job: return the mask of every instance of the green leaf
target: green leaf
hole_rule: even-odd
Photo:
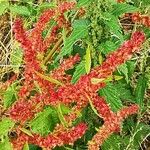
[[[87,20],[76,20],[73,24],[73,30],[70,36],[66,38],[66,41],[64,46],[61,51],[59,55],[57,56],[55,61],[57,61],[62,57],[66,55],[71,53],[73,50],[73,44],[79,40],[85,38],[88,34],[88,25]]]
[[[11,143],[10,143],[8,138],[4,139],[0,142],[0,150],[13,150]]]
[[[115,51],[118,47],[118,45],[111,41],[107,41],[105,42],[100,44],[98,48],[100,52],[101,52],[105,55],[107,55],[111,52]]]
[[[29,144],[29,150],[41,150],[41,148],[35,145],[31,144]]]
[[[13,13],[26,16],[30,16],[31,14],[31,12],[29,10],[26,6],[12,5],[10,7],[10,11]]]
[[[150,126],[142,123],[139,123],[137,126],[133,127],[134,130],[130,137],[127,138],[125,142],[126,142],[125,145],[127,148],[128,146],[128,149],[136,150],[140,149],[141,145],[141,144],[144,140],[150,133]]]
[[[122,33],[121,24],[120,26],[118,18],[110,13],[106,12],[104,14],[103,12],[104,22],[114,35],[119,39],[121,40],[119,41],[124,41],[123,34]]]
[[[101,149],[102,147],[102,150],[120,150],[121,149],[121,145],[119,144],[121,144],[121,140],[120,136],[113,134],[108,138],[106,139],[102,145]]]
[[[0,3],[0,15],[2,15],[6,12],[5,11],[9,6],[9,2],[7,1],[3,1],[1,2]]]
[[[128,75],[130,78],[133,74],[136,66],[136,61],[131,60],[126,62],[128,70]]]
[[[3,136],[7,135],[8,133],[14,125],[15,123],[11,120],[8,118],[3,118],[1,122],[0,123],[0,135]]]
[[[16,49],[14,49],[11,54],[10,56],[10,60],[13,70],[18,73],[19,71],[19,67],[21,66],[22,62],[23,54],[22,49],[18,48]]]
[[[117,90],[118,96],[119,96],[121,100],[127,101],[127,100],[131,102],[135,102],[134,99],[134,97],[131,92],[131,87],[129,85],[125,84],[123,84],[119,82],[120,83],[114,84],[115,89]]]
[[[85,60],[85,68],[87,75],[90,71],[91,67],[91,45],[88,45],[88,47],[86,51]]]
[[[30,133],[32,132],[27,129],[23,128],[19,128],[20,130],[29,136],[33,137],[32,133]]]
[[[114,4],[112,14],[116,16],[119,16],[125,13],[130,13],[139,11],[139,9],[138,8],[128,4],[124,3],[119,3],[115,5]]]
[[[124,74],[126,82],[128,83],[129,81],[128,73],[128,69],[127,64],[123,64],[119,66],[118,71],[122,73],[123,74]]]
[[[64,84],[59,81],[49,76],[45,75],[42,74],[36,71],[35,72],[40,78],[44,78],[43,79],[55,84],[59,85],[63,85]]]
[[[85,66],[85,62],[83,61],[81,61],[79,65],[77,65],[74,73],[71,81],[73,84],[77,82],[81,75],[87,74],[86,73]]]
[[[71,112],[71,109],[63,104],[60,105],[61,109],[63,115],[67,114]]]
[[[145,105],[144,104],[144,101],[143,101],[147,86],[147,80],[148,82],[147,78],[143,75],[141,75],[138,80],[138,81],[135,91],[135,101],[141,106]]]
[[[17,83],[19,82],[15,82],[11,85],[10,85],[4,93],[3,98],[4,107],[5,109],[10,107],[15,101],[17,96],[17,88],[16,90],[17,86]]]
[[[38,9],[41,9],[39,10],[44,9],[52,8],[56,7],[56,4],[53,2],[49,3],[47,2],[42,2],[41,5],[38,6]]]
[[[93,84],[97,84],[101,82],[106,82],[104,83],[112,81],[116,80],[114,81],[120,80],[124,77],[121,76],[113,75],[114,76],[110,76],[107,78],[91,78],[91,83]]]
[[[46,135],[51,131],[54,129],[55,124],[59,122],[58,119],[57,113],[55,109],[51,107],[46,107],[48,108],[45,108],[43,112],[38,113],[36,117],[30,122],[31,130],[32,128],[33,132],[38,133],[42,135]]]
[[[59,119],[63,126],[67,127],[68,125],[63,115],[62,108],[61,110],[61,105],[59,104],[57,108],[57,111]]]
[[[122,102],[118,94],[117,88],[112,84],[108,84],[106,87],[100,90],[100,95],[105,97],[107,102],[108,103],[109,103],[111,108],[112,108],[113,111],[117,111],[121,109],[122,107]]]
[[[77,4],[77,7],[81,7],[89,5],[92,1],[93,3],[93,0],[79,0]]]
[[[27,142],[26,142],[23,148],[23,150],[29,150],[29,146]]]
[[[88,95],[86,95],[87,98],[91,107],[91,108],[96,115],[100,117],[101,117],[95,108],[92,102],[92,101]]]

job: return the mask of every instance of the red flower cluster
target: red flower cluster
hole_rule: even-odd
[[[118,113],[114,113],[106,102],[104,98],[98,96],[97,91],[105,86],[105,84],[103,81],[97,84],[94,84],[91,82],[92,78],[96,78],[105,79],[111,75],[115,71],[118,66],[122,64],[126,61],[131,58],[132,54],[139,49],[145,38],[144,34],[141,32],[136,32],[132,35],[130,40],[124,42],[120,48],[114,52],[113,52],[107,57],[105,62],[100,66],[93,68],[89,74],[80,77],[79,81],[75,84],[71,84],[71,76],[66,74],[65,71],[72,68],[80,59],[79,55],[72,56],[61,63],[60,67],[52,71],[48,75],[44,75],[44,71],[40,67],[40,63],[37,57],[38,52],[44,52],[50,45],[53,46],[51,43],[57,36],[57,32],[60,27],[58,21],[56,26],[53,27],[51,32],[49,36],[44,39],[42,37],[42,33],[50,19],[56,19],[64,13],[74,7],[74,3],[70,2],[64,2],[63,4],[59,5],[57,9],[53,9],[47,10],[43,13],[31,33],[27,32],[23,29],[23,25],[21,20],[17,20],[14,25],[14,30],[16,39],[20,42],[22,47],[24,50],[25,72],[24,70],[25,78],[22,88],[21,87],[19,94],[19,99],[13,106],[9,111],[11,118],[16,121],[21,123],[22,126],[28,120],[32,119],[36,113],[42,110],[45,105],[57,106],[57,104],[62,103],[72,108],[72,112],[64,117],[66,122],[69,124],[69,128],[64,128],[60,123],[52,133],[45,137],[38,135],[33,133],[33,136],[29,136],[21,132],[18,133],[18,138],[11,142],[14,143],[14,147],[20,149],[21,149],[24,143],[28,141],[30,143],[38,145],[43,148],[48,148],[50,149],[56,146],[60,146],[64,144],[72,144],[79,138],[84,135],[87,127],[84,123],[79,124],[72,128],[72,123],[78,116],[78,114],[91,100],[99,115],[104,121],[103,125],[98,132],[89,143],[89,150],[96,150],[110,134],[120,131],[121,125],[122,120],[128,116],[137,112],[139,108],[135,105],[121,109]],[[34,95],[30,95],[32,90],[35,86],[35,82],[37,82],[41,90]],[[53,78],[53,79],[61,84],[57,85],[54,83],[49,82],[49,78]],[[73,107],[70,105],[74,103]],[[18,148],[17,143],[20,144]],[[58,15],[55,14],[59,11]],[[38,104],[38,108],[36,107]]]
[[[137,113],[138,109],[139,109],[137,105],[134,105],[127,107],[122,108],[119,112],[115,113],[114,113],[108,109],[109,107],[105,104],[106,105],[102,108],[101,104],[105,103],[100,101],[104,101],[104,99],[102,98],[96,98],[94,102],[96,102],[93,104],[95,104],[98,111],[102,116],[103,117],[105,122],[104,123],[102,127],[100,127],[99,131],[95,134],[91,141],[88,142],[88,149],[91,150],[99,150],[99,146],[101,146],[104,141],[113,133],[115,132],[119,132],[120,130],[121,124],[124,118],[125,119],[127,116]],[[98,105],[99,103],[99,107]]]
[[[126,12],[125,17],[127,17],[131,19],[133,23],[135,23],[146,26],[146,27],[150,27],[150,17],[146,15],[141,15],[141,14],[137,12],[138,13],[127,13]]]
[[[117,0],[118,4],[119,3],[125,2],[125,0]]]
[[[18,128],[17,130],[17,134],[18,138],[14,140],[12,140],[12,143],[15,150],[22,150],[22,148],[26,142],[40,146],[42,148],[51,149],[56,147],[57,146],[63,146],[65,144],[73,144],[76,140],[80,138],[84,135],[87,128],[86,124],[82,123],[81,123],[76,126],[69,129],[64,129],[64,127],[58,128],[55,130],[53,134],[49,134],[48,136],[44,137],[41,136],[37,134],[33,133],[32,136],[26,135],[28,134],[22,133]]]
[[[141,24],[147,27],[150,27],[150,17],[148,16],[141,15],[140,13],[133,13],[131,16],[132,21],[135,23]]]

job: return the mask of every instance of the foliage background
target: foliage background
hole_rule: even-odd
[[[66,36],[64,31],[61,32],[63,38],[64,44],[60,53],[55,56],[52,62],[45,65],[47,73],[59,65],[58,60],[68,56],[71,54],[75,55],[78,52],[83,60],[78,64],[76,64],[75,68],[69,71],[72,76],[72,83],[76,83],[80,76],[89,72],[92,67],[99,65],[104,61],[109,52],[115,51],[123,42],[125,40],[129,38],[130,34],[138,29],[143,29],[147,38],[141,49],[141,51],[134,55],[131,60],[120,66],[114,75],[114,79],[110,79],[110,81],[106,87],[98,92],[99,94],[105,97],[113,110],[116,111],[121,108],[124,104],[136,103],[140,105],[141,109],[137,116],[130,117],[124,121],[121,133],[119,134],[114,134],[104,142],[101,148],[102,150],[106,150],[110,149],[115,150],[119,150],[123,149],[126,150],[149,149],[149,143],[150,123],[149,116],[150,76],[150,48],[150,29],[141,25],[132,23],[132,22],[124,17],[124,13],[130,13],[138,11],[146,15],[150,15],[150,4],[149,0],[127,0],[126,3],[118,3],[114,0],[77,0],[77,7],[79,8],[83,7],[86,11],[85,15],[80,19],[76,20],[72,20],[73,31],[70,36]],[[46,1],[42,0],[36,1],[32,0],[10,1],[0,1],[0,31],[1,29],[0,38],[0,75],[1,83],[5,82],[8,79],[15,73],[20,73],[23,68],[23,54],[22,50],[14,39],[12,29],[13,21],[19,16],[23,17],[26,28],[32,28],[33,23],[36,21],[40,14],[44,9],[54,7],[56,1]],[[11,149],[8,137],[10,136],[14,123],[6,117],[5,111],[13,104],[17,98],[18,84],[16,81],[4,91],[0,90],[1,102],[1,113],[0,132],[1,138],[0,149],[5,150]],[[63,147],[54,149],[65,149],[72,150],[70,149],[80,150],[87,149],[87,143],[96,132],[98,127],[102,125],[102,121],[93,111],[90,105],[83,110],[82,115],[76,122],[83,121],[87,122],[89,124],[87,133],[72,146],[67,145]],[[37,115],[35,119],[30,122],[33,131],[45,135],[52,131],[56,123],[60,122],[60,117],[56,110],[50,107],[48,107]],[[24,149],[30,149],[32,150],[41,149],[33,145],[25,145]],[[69,112],[68,108],[62,107],[62,115]],[[68,16],[72,19],[75,14],[73,11]]]

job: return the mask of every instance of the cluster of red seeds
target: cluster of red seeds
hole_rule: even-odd
[[[26,142],[38,145],[39,147],[50,149],[56,146],[61,146],[64,144],[72,144],[79,138],[83,136],[87,128],[86,124],[81,123],[74,127],[72,127],[72,121],[78,117],[77,113],[87,106],[89,99],[92,101],[94,106],[97,110],[99,114],[104,121],[104,123],[97,133],[93,138],[88,144],[89,145],[88,150],[98,150],[103,141],[113,133],[120,131],[121,124],[122,120],[138,111],[138,106],[134,105],[127,107],[122,108],[118,113],[114,113],[106,102],[104,98],[98,96],[97,91],[105,86],[105,83],[103,82],[94,85],[91,81],[92,78],[102,78],[104,79],[110,76],[115,71],[118,66],[122,64],[126,61],[131,58],[132,54],[139,49],[145,38],[144,34],[141,32],[136,32],[132,35],[130,40],[126,41],[122,44],[119,49],[112,53],[107,57],[105,62],[100,66],[93,68],[89,74],[82,76],[76,84],[71,84],[71,76],[66,74],[65,75],[65,71],[72,68],[74,64],[78,62],[80,59],[78,55],[69,58],[63,61],[60,67],[50,72],[47,76],[52,77],[63,84],[58,86],[41,77],[44,72],[40,67],[40,63],[37,58],[38,52],[45,51],[51,44],[51,37],[55,36],[57,30],[60,26],[59,25],[53,28],[52,34],[48,38],[44,39],[42,37],[42,33],[51,18],[55,18],[55,11],[52,9],[45,11],[41,16],[34,29],[29,33],[24,30],[22,22],[18,19],[14,24],[14,30],[16,39],[20,42],[22,47],[24,51],[25,71],[24,70],[25,77],[23,85],[19,93],[19,98],[18,100],[9,111],[10,117],[14,120],[18,122],[23,126],[26,121],[31,120],[37,112],[41,111],[45,105],[50,105],[57,106],[57,104],[62,103],[68,106],[73,103],[77,104],[73,108],[71,113],[65,116],[65,119],[69,126],[68,130],[61,125],[60,123],[53,132],[46,137],[41,136],[33,133],[32,136],[26,134],[19,131],[18,134],[18,138],[14,139],[12,142],[16,150],[20,150]],[[64,2],[55,10],[59,11],[59,15],[73,8],[75,3],[69,2],[71,3]],[[39,85],[42,91],[32,96],[30,93],[34,87],[35,80]],[[37,105],[41,107],[36,108]],[[46,46],[43,45],[46,43]]]
[[[141,24],[147,27],[150,27],[150,17],[148,16],[141,15],[140,13],[133,13],[131,16],[133,22],[136,23]]]
[[[141,15],[141,14],[137,12],[138,13],[126,13],[125,16],[126,17],[131,19],[133,23],[135,23],[146,26],[146,27],[150,27],[150,17],[146,15]]]
[[[18,129],[16,131],[18,138],[14,140],[12,140],[13,145],[15,150],[22,150],[22,148],[26,142],[34,144],[40,146],[42,148],[51,149],[56,147],[57,146],[63,146],[65,144],[73,144],[77,139],[82,137],[82,135],[84,135],[87,128],[86,124],[82,123],[79,124],[71,128],[67,129],[62,126],[58,128],[53,131],[53,134],[49,134],[48,136],[42,137],[41,135],[33,133],[31,136],[30,134],[30,136],[22,132]]]
[[[119,3],[125,2],[125,0],[117,0],[118,4]]]

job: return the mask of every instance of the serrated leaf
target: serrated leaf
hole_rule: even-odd
[[[89,44],[87,49],[86,49],[85,62],[85,68],[87,75],[90,71],[91,67],[91,46]]]
[[[52,8],[56,7],[56,4],[53,2],[49,3],[47,2],[43,2],[39,5],[39,9],[45,9]]]
[[[29,149],[32,150],[41,150],[38,146],[31,144],[29,144]]]
[[[120,150],[121,148],[121,140],[120,136],[114,134],[112,135],[104,141],[104,142],[101,147],[102,150]]]
[[[77,7],[81,7],[89,5],[93,0],[79,0],[77,4]]]
[[[9,6],[9,2],[7,1],[1,1],[0,4],[0,15],[2,15],[6,12],[5,11]]]
[[[47,108],[42,111],[43,112],[38,113],[36,117],[30,122],[31,130],[32,128],[33,132],[38,133],[42,135],[46,135],[51,131],[52,131],[55,125],[55,124],[59,122],[58,119],[57,113],[55,109],[51,107],[47,107]]]
[[[144,101],[143,101],[147,86],[147,80],[148,82],[147,78],[143,75],[141,75],[138,80],[138,81],[135,91],[135,101],[141,106],[145,105],[144,104]]]
[[[77,65],[74,73],[71,81],[73,84],[77,82],[81,75],[87,74],[86,73],[86,71],[84,65],[85,67],[85,62],[83,61],[81,61],[79,65]]]
[[[0,123],[0,135],[3,136],[7,135],[8,133],[14,125],[15,124],[11,119],[7,118],[3,118],[1,122]]]
[[[136,66],[136,61],[130,61],[132,60],[126,62],[128,70],[128,75],[130,78],[133,74]]]
[[[148,125],[141,123],[140,123],[135,127],[133,128],[134,130],[131,136],[128,137],[125,142],[126,142],[125,144],[128,148],[129,149],[133,149],[135,150],[140,149],[141,145],[141,144],[144,140],[145,137],[149,137],[148,136],[150,133],[150,127]]]
[[[119,96],[121,100],[123,100],[127,101],[127,100],[131,102],[134,102],[134,97],[131,92],[131,87],[129,85],[125,84],[123,84],[119,82],[120,83],[114,84],[114,86],[116,89],[118,93],[118,97]]]
[[[106,87],[100,90],[100,95],[105,97],[107,102],[108,103],[109,103],[111,108],[112,108],[113,111],[117,111],[121,109],[122,107],[122,102],[118,94],[118,92],[116,88],[115,88],[113,84],[108,84]]]
[[[10,143],[8,138],[5,139],[0,142],[0,150],[13,150],[11,143]]]
[[[123,3],[119,3],[115,5],[114,4],[112,14],[116,16],[119,16],[125,13],[130,13],[139,11],[139,9],[138,8],[128,4]]]
[[[17,88],[17,82],[14,83],[7,88],[7,89],[4,93],[3,98],[4,108],[8,108],[9,107],[15,102],[17,95],[17,91],[16,86]]]
[[[118,45],[111,41],[107,41],[105,42],[100,44],[98,48],[100,52],[104,54],[105,55],[107,55],[111,52],[115,51],[118,47]]]
[[[88,24],[86,20],[76,20],[73,24],[73,30],[70,36],[66,38],[66,41],[64,46],[61,51],[59,55],[57,56],[55,61],[57,61],[62,57],[66,55],[71,53],[73,50],[73,44],[79,40],[86,37],[88,34]]]
[[[31,14],[31,12],[29,10],[26,6],[12,5],[10,7],[10,11],[13,13],[26,16],[30,16]]]
[[[128,68],[126,64],[122,64],[124,65],[120,65],[118,69],[118,71],[124,74],[126,82],[128,83],[129,81],[128,72]]]
[[[108,27],[114,35],[115,36],[119,39],[121,40],[119,41],[124,41],[123,34],[122,35],[121,24],[120,26],[119,21],[117,17],[110,13],[106,12],[104,13],[103,14],[104,19],[105,17],[104,22]]]

